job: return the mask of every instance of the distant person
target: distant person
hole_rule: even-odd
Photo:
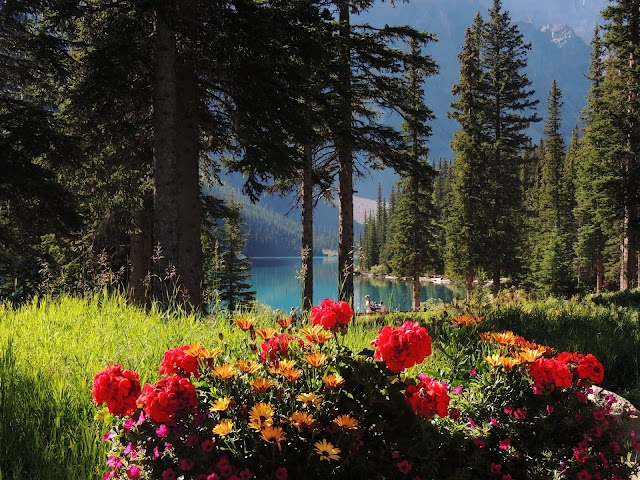
[[[291,307],[291,309],[289,315],[292,320],[292,323],[295,325],[299,324],[300,318],[298,315],[295,307]]]
[[[384,302],[381,301],[379,307],[379,313],[384,314],[388,313],[388,311],[385,305],[384,306]]]
[[[371,301],[370,295],[365,295],[364,299],[365,301],[365,313],[369,314],[372,313],[378,312],[380,307],[375,303],[376,302]]]

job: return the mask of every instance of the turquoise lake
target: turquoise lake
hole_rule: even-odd
[[[252,283],[258,302],[288,312],[293,307],[299,308],[301,301],[301,287],[299,277],[301,262],[300,257],[252,257]],[[375,302],[383,301],[390,311],[398,310],[406,311],[411,309],[412,286],[410,282],[378,278],[370,278],[355,276],[355,311],[364,311],[364,295],[369,294]],[[324,298],[337,299],[338,292],[337,271],[337,257],[314,257],[314,305],[319,304]],[[449,302],[456,298],[462,298],[464,291],[456,290],[447,285],[427,283],[421,285],[421,302],[433,298]]]

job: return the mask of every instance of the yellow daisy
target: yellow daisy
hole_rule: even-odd
[[[263,393],[267,391],[273,386],[277,383],[276,382],[270,379],[264,378],[255,378],[252,382],[252,387],[256,390],[261,393]]]
[[[231,419],[224,419],[213,428],[213,433],[222,437],[229,435],[233,431],[234,423]]]
[[[310,393],[305,393],[299,394],[296,398],[299,402],[303,403],[307,407],[314,405],[319,406],[322,402],[322,397],[312,392]]]
[[[213,412],[219,411],[218,412],[227,410],[232,402],[232,398],[228,397],[221,397],[223,398],[218,398],[212,405],[209,410]]]
[[[341,415],[336,418],[332,421],[340,427],[349,430],[355,429],[358,425],[358,421],[354,418],[348,415]]]
[[[276,427],[268,426],[261,431],[261,437],[266,441],[270,443],[276,443],[279,445],[281,441],[285,440],[286,436],[282,428]]]
[[[262,430],[267,427],[272,426],[273,422],[274,409],[272,405],[268,403],[263,403],[261,402],[253,406],[248,416],[250,420],[249,427],[258,431]]]
[[[249,374],[253,374],[260,370],[262,366],[259,362],[252,360],[247,361],[247,360],[240,359],[236,361],[236,366],[243,372]]]
[[[329,442],[324,439],[320,442],[316,442],[314,445],[317,453],[320,457],[320,461],[324,460],[328,461],[333,460],[339,460],[341,456],[337,455],[342,451],[340,449],[335,447]]]

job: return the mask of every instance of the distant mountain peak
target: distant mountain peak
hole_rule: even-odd
[[[570,27],[566,25],[562,24],[548,24],[540,28],[540,32],[551,34],[551,41],[555,44],[560,48],[564,47],[568,43],[576,38],[576,34],[574,30]]]

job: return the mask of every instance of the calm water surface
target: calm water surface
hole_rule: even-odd
[[[301,287],[299,277],[301,262],[300,257],[252,257],[252,284],[259,302],[287,312],[293,307],[299,307],[301,302]],[[375,302],[383,301],[389,310],[398,310],[405,311],[411,309],[412,286],[410,282],[355,276],[355,305],[357,311],[364,311],[364,295],[369,294]],[[314,257],[314,296],[313,303],[317,304],[325,298],[337,299],[338,294],[337,267],[337,257],[324,257]],[[446,302],[463,297],[463,292],[451,288],[445,285],[428,283],[421,286],[421,302],[431,298],[440,299]]]

